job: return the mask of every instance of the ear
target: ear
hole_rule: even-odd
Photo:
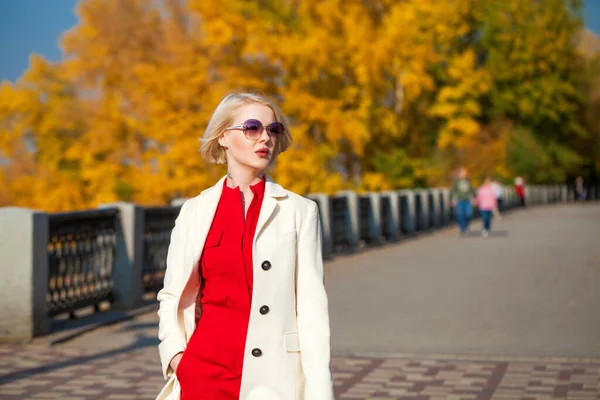
[[[226,148],[227,146],[227,142],[224,134],[219,137],[218,142],[220,146]]]

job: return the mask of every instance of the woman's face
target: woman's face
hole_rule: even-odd
[[[263,129],[261,136],[255,140],[248,139],[242,129],[227,130],[218,142],[225,145],[227,149],[227,163],[233,166],[244,168],[250,168],[257,171],[262,171],[270,164],[274,154],[275,143],[277,139],[276,135],[269,135],[267,129]],[[260,104],[247,104],[237,110],[232,126],[236,126],[243,125],[245,121],[251,119],[260,120],[264,127],[276,121],[275,115],[270,107]]]

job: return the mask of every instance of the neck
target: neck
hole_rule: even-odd
[[[233,165],[229,165],[227,176],[227,184],[230,188],[234,188],[239,186],[240,190],[244,191],[248,189],[250,185],[253,185],[260,182],[264,175],[264,171],[261,170],[259,171],[243,168],[237,168]]]

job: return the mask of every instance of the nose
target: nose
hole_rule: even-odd
[[[262,143],[266,143],[270,141],[272,139],[271,135],[266,127],[265,127],[262,132],[260,137],[259,137],[258,141]]]

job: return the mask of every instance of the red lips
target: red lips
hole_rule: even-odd
[[[269,153],[268,149],[264,148],[265,149],[260,149],[255,152],[258,155],[262,157],[266,157],[270,154]]]

